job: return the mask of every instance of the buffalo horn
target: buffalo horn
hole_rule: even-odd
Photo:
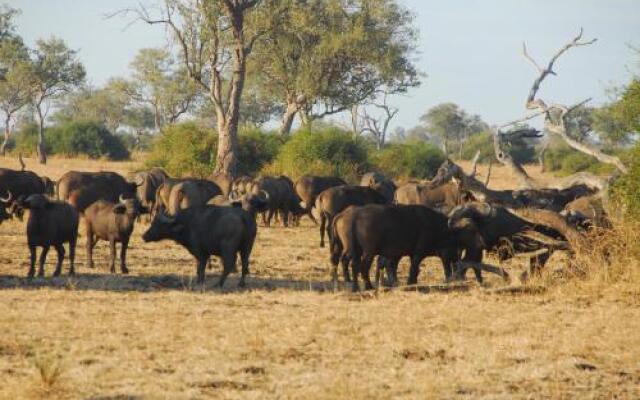
[[[12,195],[11,191],[7,190],[7,197],[5,198],[0,198],[0,201],[4,203],[9,203],[12,199],[13,196]]]

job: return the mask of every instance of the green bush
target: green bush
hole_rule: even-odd
[[[444,153],[436,147],[428,142],[415,140],[404,143],[394,143],[389,145],[382,150],[372,153],[371,158],[377,170],[390,177],[411,177],[424,179],[431,178],[435,175],[440,165],[444,162],[445,158]]]
[[[215,165],[218,138],[214,129],[206,128],[192,122],[186,122],[167,127],[151,144],[151,150],[145,163],[148,167],[159,166],[165,168],[170,175],[177,176],[190,176],[205,177],[210,175]],[[238,169],[238,173],[252,175],[259,171],[276,157],[282,143],[281,137],[260,130],[256,128],[243,128],[239,131]]]
[[[569,175],[583,171],[587,171],[596,174],[609,174],[615,170],[613,166],[601,163],[593,157],[575,150],[563,144],[556,147],[548,149],[544,154],[543,163],[546,171],[558,173],[560,175]]]
[[[161,166],[172,176],[190,176],[204,177],[209,175],[214,167],[217,144],[217,137],[214,130],[202,127],[192,122],[186,122],[166,127],[152,143],[150,152],[145,162],[146,166],[150,167]]]
[[[281,148],[276,159],[262,170],[264,174],[285,174],[293,178],[306,174],[340,176],[351,182],[357,182],[360,175],[369,168],[368,161],[367,147],[361,139],[354,139],[350,133],[335,127],[328,126],[315,130],[304,129],[295,133]]]
[[[30,123],[22,126],[15,134],[15,144],[14,151],[21,154],[29,156],[36,154],[36,148],[38,141],[38,125],[35,123]],[[45,143],[45,149],[49,155],[51,153],[51,147],[47,140]],[[47,135],[45,130],[45,140]]]
[[[128,159],[130,155],[123,142],[118,136],[112,134],[104,125],[93,122],[71,122],[60,124],[47,129],[46,134],[52,153],[69,157],[75,157],[80,155],[84,155],[94,159],[101,158],[106,158],[112,160],[121,160]]]
[[[636,220],[640,221],[640,143],[638,143],[626,154],[624,158],[629,170],[627,174],[623,175],[614,182],[611,189],[612,200],[620,205],[619,209],[623,210],[626,215]]]
[[[49,155],[60,155],[68,157],[86,156],[90,158],[107,158],[111,160],[121,160],[128,159],[130,155],[123,142],[119,137],[110,133],[107,128],[100,124],[92,122],[77,122],[72,121],[45,128],[45,149]],[[26,125],[15,134],[15,151],[27,155],[35,154],[38,141],[38,124],[32,123]]]

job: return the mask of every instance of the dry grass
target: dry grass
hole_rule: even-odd
[[[50,254],[46,278],[25,282],[28,257],[22,223],[13,221],[0,225],[0,398],[176,399],[213,398],[509,398],[640,398],[640,280],[634,230],[628,226],[599,239],[568,268],[566,257],[553,257],[545,275],[533,284],[549,288],[539,294],[499,294],[473,285],[469,291],[427,294],[397,291],[360,294],[330,290],[327,250],[318,248],[317,229],[309,224],[299,228],[259,229],[247,291],[236,290],[237,275],[223,291],[212,288],[219,268],[216,264],[204,288],[193,285],[194,263],[189,253],[171,243],[145,244],[139,237],[145,226],[137,226],[129,255],[130,276],[110,275],[107,269],[108,249],[102,241],[96,249],[96,271],[85,268],[84,236],[80,241],[77,278],[50,278],[55,254]],[[112,169],[125,173],[136,165],[72,160],[54,160],[44,169],[33,168],[56,178],[67,169]],[[443,275],[437,261],[429,258],[422,268],[421,283],[439,283]],[[502,169],[494,169],[493,187],[509,187],[509,178]],[[486,285],[499,289],[504,283],[492,276]],[[615,245],[606,263],[601,249]],[[0,166],[18,166],[14,160],[0,159]],[[521,267],[522,259],[506,265],[511,271]],[[406,278],[407,264],[401,264],[401,272]]]

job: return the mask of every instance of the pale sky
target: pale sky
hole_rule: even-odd
[[[535,75],[535,69],[522,57],[521,44],[525,39],[531,55],[542,64],[583,27],[586,39],[599,38],[595,45],[569,50],[556,65],[557,77],[548,77],[539,93],[549,102],[569,104],[592,96],[596,105],[607,100],[605,89],[628,82],[633,72],[639,73],[640,56],[628,49],[627,44],[640,45],[640,0],[399,0],[416,13],[416,25],[420,31],[419,53],[415,56],[419,69],[427,74],[422,86],[391,102],[401,109],[392,126],[413,127],[427,109],[441,102],[455,102],[471,113],[478,114],[489,123],[500,124],[524,115],[524,101]],[[104,15],[120,9],[137,6],[138,0],[8,0],[8,5],[23,10],[18,20],[18,31],[30,45],[38,38],[56,36],[65,40],[70,47],[79,51],[79,55],[86,67],[90,83],[100,85],[110,77],[127,75],[129,62],[140,48],[164,46],[169,42],[163,28],[139,23],[126,27],[131,19],[119,18],[105,19]],[[143,4],[155,4],[151,1],[143,0]]]

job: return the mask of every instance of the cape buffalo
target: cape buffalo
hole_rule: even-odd
[[[36,247],[43,247],[40,255],[38,276],[44,276],[44,266],[49,248],[52,246],[57,250],[58,260],[53,276],[60,275],[65,252],[63,243],[69,243],[69,259],[70,263],[69,274],[74,275],[75,248],[77,240],[79,216],[77,211],[69,204],[58,201],[51,201],[41,194],[34,194],[19,202],[20,207],[30,210],[29,218],[27,224],[27,240],[30,252],[30,268],[27,277],[32,278],[35,272]]]
[[[393,181],[387,178],[380,173],[376,172],[370,172],[363,175],[361,179],[360,186],[365,186],[370,187],[382,194],[386,198],[388,203],[392,202],[394,198],[394,194],[397,188]]]
[[[330,228],[332,224],[333,217],[350,205],[360,206],[371,203],[384,204],[388,203],[387,198],[375,190],[369,187],[359,186],[350,186],[347,185],[334,187],[327,189],[318,195],[316,199],[315,208],[320,219],[320,247],[324,247],[325,231],[331,240],[331,235]]]
[[[10,217],[13,211],[7,212],[7,208],[11,210],[15,210],[14,203],[19,198],[25,198],[32,194],[53,194],[54,188],[54,183],[48,177],[41,177],[31,171],[27,171],[23,170],[19,171],[6,168],[0,168],[0,195],[10,198],[0,206],[0,222],[5,219]],[[6,196],[10,192],[12,196]]]
[[[134,181],[137,186],[137,197],[140,201],[142,206],[150,210],[154,208],[156,200],[156,192],[159,186],[169,178],[168,174],[161,168],[155,167],[147,171],[142,171],[135,174]]]
[[[114,172],[105,171],[101,172],[87,172],[69,171],[62,176],[58,182],[58,199],[70,203],[81,213],[89,206],[97,200],[104,200],[116,203],[121,195],[126,198],[135,198],[138,185],[134,182],[127,182],[125,178]]]
[[[394,280],[398,263],[403,256],[411,257],[411,263],[408,284],[417,284],[420,263],[426,256],[438,256],[442,261],[446,280],[452,276],[453,263],[457,261],[458,251],[455,237],[448,228],[446,216],[427,207],[416,205],[391,205],[369,204],[364,206],[352,208],[346,211],[343,218],[344,222],[336,224],[336,238],[331,238],[333,245],[338,239],[342,245],[332,248],[332,262],[334,269],[338,259],[337,250],[342,247],[342,257],[346,256],[351,260],[353,277],[353,291],[359,290],[358,276],[362,275],[367,290],[373,288],[368,275],[374,256],[384,257],[387,263],[389,279]]]
[[[143,235],[143,241],[151,242],[169,239],[179,243],[189,251],[197,260],[197,283],[204,283],[206,265],[211,255],[216,255],[222,257],[223,271],[217,286],[222,287],[227,277],[235,268],[237,254],[239,253],[242,265],[242,274],[239,284],[240,288],[245,286],[245,279],[249,272],[249,260],[257,231],[255,220],[250,214],[240,208],[234,207],[221,207],[208,205],[180,210],[175,216],[170,217],[161,212],[154,218],[150,227]]]
[[[312,209],[315,205],[316,197],[323,191],[332,187],[346,185],[346,182],[340,178],[334,177],[304,175],[295,182],[294,189],[301,201],[300,205],[306,215],[317,224],[317,222],[313,216]]]
[[[86,209],[84,213],[87,239],[86,246],[87,250],[88,264],[90,268],[94,268],[93,257],[93,249],[98,240],[104,240],[109,241],[110,247],[110,272],[115,274],[116,242],[121,243],[120,260],[120,267],[123,274],[129,273],[126,263],[126,254],[131,234],[134,228],[134,224],[136,219],[140,214],[149,211],[136,199],[125,199],[120,197],[119,202],[116,204],[102,200],[98,200]]]
[[[266,192],[268,195],[266,210],[262,214],[263,222],[265,226],[270,226],[271,220],[276,213],[280,213],[281,220],[284,226],[288,227],[289,212],[294,209],[295,204],[298,200],[296,198],[291,180],[287,177],[282,176],[274,177],[266,176],[254,180],[248,193],[249,197],[254,196],[265,196],[261,193]]]
[[[468,201],[472,200],[472,195],[461,189],[460,185],[456,182],[448,182],[432,188],[426,185],[415,183],[409,183],[402,186],[395,191],[395,202],[398,204],[413,205],[421,205],[446,213],[450,212],[453,208]]]
[[[207,180],[195,179],[187,179],[172,186],[169,197],[168,208],[169,215],[175,215],[180,209],[184,209],[196,206],[204,206],[212,198],[217,195],[221,195],[222,191],[216,184]]]

